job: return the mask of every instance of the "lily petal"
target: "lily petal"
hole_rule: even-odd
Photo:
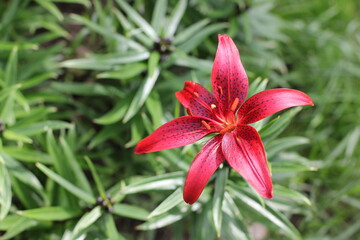
[[[272,183],[263,145],[259,135],[255,129],[248,125],[238,125],[235,131],[231,132],[225,134],[222,141],[222,147],[223,153],[230,166],[236,170],[259,194],[265,198],[273,198],[272,187]]]
[[[225,35],[218,35],[219,42],[213,67],[212,72],[212,86],[214,94],[221,106],[222,111],[225,113],[229,112],[232,109],[234,113],[244,101],[246,97],[248,90],[248,79],[245,71],[240,59],[239,51],[233,41],[229,36]],[[234,107],[234,101],[237,104]]]
[[[135,153],[138,154],[153,152],[184,146],[195,142],[212,132],[212,131],[207,129],[204,123],[209,122],[209,119],[204,118],[200,117],[190,116],[183,116],[175,119],[165,124],[160,127],[147,137],[140,141],[135,148]]]
[[[202,86],[201,85],[191,81],[186,81],[184,85],[184,89],[180,91],[175,93],[176,97],[183,106],[189,110],[192,115],[196,115],[205,117],[209,118],[213,118],[213,112],[211,106],[212,105],[216,104],[216,100],[212,93]]]
[[[222,153],[221,144],[222,135],[217,135],[209,140],[202,148],[200,152],[196,156],[189,169],[184,186],[183,197],[185,202],[189,204],[193,204],[198,199],[207,183],[210,178],[219,166],[223,161],[224,157]]]
[[[289,89],[269,89],[256,94],[251,97],[243,104],[238,112],[239,123],[244,124],[249,124],[260,120],[270,115],[287,108],[296,106],[307,105],[314,105],[311,98],[303,92],[297,90]]]

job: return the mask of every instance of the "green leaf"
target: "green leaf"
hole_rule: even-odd
[[[5,85],[6,86],[11,86],[17,83],[17,73],[18,55],[18,49],[16,45],[12,50],[11,52],[6,66],[4,79]]]
[[[145,103],[146,105],[146,107],[149,112],[151,116],[154,128],[155,129],[161,126],[161,119],[163,115],[161,102],[159,94],[155,91],[153,91],[147,99]]]
[[[171,60],[173,60],[175,65],[176,65],[193,69],[199,70],[205,73],[210,73],[212,68],[212,62],[208,60],[198,59],[199,58],[189,56],[179,51],[175,51],[171,56]]]
[[[262,79],[261,77],[257,77],[250,85],[248,92],[248,97],[250,97],[256,94],[257,93],[265,90],[268,83],[269,82],[268,79]]]
[[[157,0],[155,4],[155,6],[152,15],[151,25],[157,33],[159,36],[161,33],[163,25],[166,21],[166,14],[168,2],[167,0]]]
[[[78,22],[83,24],[93,31],[108,38],[112,38],[119,42],[117,43],[123,47],[126,46],[130,47],[139,51],[144,51],[147,49],[141,45],[140,44],[117,33],[109,30],[109,29],[103,27],[103,26],[99,25],[94,22],[87,19],[81,16],[73,14],[70,14],[71,18]],[[102,70],[106,70],[106,67],[105,69]]]
[[[174,38],[173,44],[176,45],[180,44],[186,41],[191,38],[206,26],[211,21],[208,19],[204,19],[202,20],[197,22],[191,25],[187,28],[178,33]]]
[[[137,226],[136,229],[141,230],[152,230],[161,228],[172,224],[182,219],[187,215],[190,213],[190,208],[191,208],[195,211],[200,208],[200,204],[196,204],[192,205],[192,207],[184,202],[180,204],[179,203],[178,208],[177,208],[167,213],[148,219],[148,221],[142,224]]]
[[[90,1],[88,0],[51,0],[51,1],[63,3],[75,3],[83,5],[86,7],[90,7],[91,5]]]
[[[52,87],[57,90],[64,93],[68,94],[86,96],[97,96],[95,95],[104,96],[109,96],[109,92],[108,91],[103,85],[95,83],[76,83],[70,82],[72,83],[57,82],[53,82],[51,86]]]
[[[274,185],[274,195],[277,196],[281,196],[297,200],[297,201],[305,204],[310,206],[311,204],[311,202],[307,197],[300,193],[291,189],[289,189],[280,185]]]
[[[124,10],[130,19],[141,28],[146,35],[153,40],[155,40],[158,38],[157,34],[150,24],[138,13],[126,2],[123,0],[116,0],[116,1],[120,7]]]
[[[169,20],[168,21],[166,29],[165,28],[166,33],[166,37],[171,37],[171,39],[174,35],[180,22],[180,21],[184,14],[187,6],[187,0],[179,0],[172,13]]]
[[[46,164],[53,164],[53,162],[50,156],[50,155],[47,154],[39,151],[27,149],[22,147],[23,148],[15,147],[3,147],[3,151],[12,157],[18,160],[26,162],[33,162],[31,163],[40,162]]]
[[[118,124],[107,125],[100,130],[98,134],[94,137],[92,139],[88,146],[89,149],[91,149],[109,139],[117,137],[123,128],[123,124],[118,123]]]
[[[51,2],[52,1],[46,0],[35,0],[36,2],[44,8],[46,9],[60,21],[62,21],[64,18],[62,14],[56,6],[56,5]]]
[[[6,100],[3,104],[1,104],[0,108],[2,108],[1,111],[0,115],[4,122],[10,125],[13,125],[15,122],[14,108],[15,104],[15,93],[17,92],[10,92],[10,93]]]
[[[183,202],[182,192],[182,188],[179,188],[176,190],[170,195],[152,211],[148,217],[149,218],[151,218],[162,214],[172,209],[178,205]]]
[[[98,124],[105,125],[107,125],[115,123],[121,120],[124,116],[129,106],[130,102],[130,98],[126,98],[126,99],[118,101],[114,107],[108,112],[104,115],[98,118],[94,119],[94,122]]]
[[[3,159],[0,159],[0,222],[6,217],[11,207],[12,199],[11,182],[9,174],[4,164],[5,163]]]
[[[160,73],[160,69],[158,66],[160,58],[160,54],[157,52],[152,52],[148,62],[148,75],[146,79],[144,84],[140,87],[132,101],[126,114],[123,120],[124,124],[125,123],[129,120],[138,112],[140,108],[144,103],[153,88],[154,85],[157,80]]]
[[[62,221],[77,217],[81,215],[82,213],[81,209],[73,209],[56,206],[51,206],[53,207],[45,207],[39,208],[20,211],[15,212],[17,213],[17,214],[25,217],[37,220],[48,221]]]
[[[303,163],[294,162],[274,161],[276,162],[271,162],[271,168],[273,173],[292,172],[315,171],[318,169],[314,167],[307,165]]]
[[[41,133],[46,132],[49,130],[72,128],[73,126],[72,124],[62,121],[54,120],[51,120],[47,121],[31,124],[24,126],[15,126],[8,129],[18,134],[27,136],[28,137],[36,135]]]
[[[9,216],[0,222],[0,225],[5,224],[9,226],[9,228],[3,230],[6,230],[6,233],[1,236],[0,239],[1,240],[13,239],[14,237],[18,235],[22,232],[28,229],[37,225],[38,225],[38,221],[24,217],[16,216],[18,217]]]
[[[280,119],[275,122],[268,128],[264,128],[264,130],[260,130],[260,132],[262,139],[269,137],[274,138],[280,134],[289,124],[291,120],[302,108],[301,107],[297,107],[287,111],[287,112],[281,115]]]
[[[81,235],[86,233],[92,225],[93,224],[100,218],[102,214],[100,206],[97,206],[89,212],[82,216],[75,226],[70,238],[72,240],[78,239]]]
[[[252,238],[245,223],[243,216],[241,214],[239,209],[234,201],[231,197],[228,192],[225,192],[225,195],[223,204],[222,208],[224,213],[222,232],[222,238],[227,239],[233,239],[252,240]]]
[[[35,190],[42,196],[44,196],[44,190],[39,180],[34,173],[30,171],[22,165],[22,164],[11,157],[4,152],[0,152],[2,158],[5,162],[6,167],[10,174],[18,179],[23,183],[29,186]]]
[[[3,50],[11,50],[15,47],[16,47],[20,50],[36,50],[40,47],[36,44],[32,43],[22,43],[12,42],[0,41],[0,49]]]
[[[165,174],[153,177],[145,178],[137,182],[131,184],[122,189],[121,193],[124,194],[130,194],[147,191],[154,190],[174,190],[179,186],[183,184],[183,173],[181,172],[173,172],[175,173]]]
[[[271,224],[275,225],[285,234],[290,238],[298,240],[302,239],[300,234],[296,228],[292,224],[289,220],[278,211],[275,210],[268,205],[266,205],[266,208],[262,206],[262,204],[258,202],[252,197],[247,193],[238,187],[233,185],[229,188],[230,194],[238,200],[241,207],[247,207],[250,211],[254,211],[265,219],[267,224]]]
[[[3,133],[4,138],[9,139],[7,140],[11,140],[27,143],[31,143],[29,144],[33,143],[33,140],[30,138],[24,135],[14,132],[10,130],[5,130]]]
[[[154,41],[146,35],[144,33],[137,31],[137,29],[132,23],[128,21],[130,19],[126,16],[123,16],[125,15],[121,12],[116,10],[114,10],[115,15],[118,19],[120,23],[124,29],[125,33],[126,33],[127,37],[132,38],[130,37],[135,37],[145,48],[150,49],[152,48]]]
[[[125,238],[120,234],[119,233],[116,226],[113,216],[109,214],[105,214],[102,219],[103,219],[105,231],[106,236],[111,240],[125,240]]]
[[[143,63],[135,63],[131,64],[125,65],[119,67],[118,69],[114,71],[104,72],[97,75],[97,78],[100,79],[114,79],[125,80],[138,76],[143,72],[146,71],[147,65]]]
[[[139,141],[143,138],[145,129],[144,128],[144,123],[141,119],[140,117],[136,117],[132,122],[131,127],[131,137],[130,141],[125,144],[125,147],[128,148],[135,146]]]
[[[46,175],[57,183],[75,196],[81,199],[90,204],[94,204],[95,202],[95,198],[86,192],[74,185],[70,182],[60,176],[42,164],[37,162],[36,166]]]
[[[286,149],[296,146],[307,144],[310,142],[309,139],[302,137],[284,137],[286,138],[282,138],[274,140],[266,144],[265,146],[267,150],[267,156],[268,158],[272,158],[274,156],[278,153]]]
[[[223,167],[217,171],[217,174],[215,182],[215,188],[213,202],[212,215],[218,239],[219,238],[220,238],[221,233],[222,221],[222,209],[225,192],[225,188],[228,176],[229,168],[227,167]]]
[[[116,215],[129,218],[140,220],[146,220],[148,215],[149,215],[148,211],[140,207],[127,204],[122,204],[118,203],[114,205],[113,206],[113,210]]]
[[[98,70],[111,70],[116,66],[122,64],[126,64],[135,62],[139,62],[143,60],[148,59],[150,55],[148,51],[144,51],[140,52],[134,52],[120,53],[103,55],[93,56],[89,58],[67,60],[60,63],[60,67],[73,68],[81,69]]]
[[[6,9],[3,10],[3,13],[2,18],[0,24],[0,33],[3,33],[6,28],[11,22],[15,16],[17,11],[19,7],[20,0],[14,0],[10,2]]]
[[[208,36],[219,32],[223,29],[229,26],[228,25],[227,23],[217,23],[205,27],[190,38],[186,41],[179,45],[178,48],[186,53],[190,52],[191,51],[204,42],[204,41]]]
[[[62,137],[60,137],[60,143],[67,162],[69,167],[68,170],[71,170],[72,174],[73,174],[77,184],[80,187],[84,190],[89,194],[93,196],[92,188],[91,188],[90,184],[85,175],[79,163],[69,145],[66,140]]]
[[[88,165],[91,172],[93,178],[95,182],[95,184],[100,195],[103,199],[107,199],[106,192],[105,194],[105,189],[96,170],[95,167],[89,157],[85,156],[84,158],[87,164]]]
[[[42,83],[49,79],[50,78],[54,78],[58,75],[52,72],[46,72],[32,77],[21,82],[21,88],[22,90],[27,89],[32,87],[37,86]]]

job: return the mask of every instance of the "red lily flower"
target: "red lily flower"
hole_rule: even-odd
[[[235,44],[228,35],[218,35],[219,43],[212,71],[212,84],[213,94],[199,84],[187,80],[183,90],[176,93],[176,97],[187,110],[189,116],[180,117],[165,124],[156,130],[150,135],[139,142],[135,149],[136,154],[158,151],[187,145],[193,143],[211,133],[219,133],[207,142],[196,156],[190,167],[185,181],[183,195],[184,201],[190,204],[194,203],[199,197],[211,176],[225,159],[259,194],[265,198],[273,198],[272,182],[262,141],[257,131],[249,125],[279,111],[290,107],[304,105],[313,105],[312,99],[304,93],[296,90],[288,89],[271,89],[256,94],[245,101],[248,90],[248,79]]]

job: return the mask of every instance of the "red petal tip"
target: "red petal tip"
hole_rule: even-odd
[[[261,194],[264,198],[271,199],[273,198],[273,194],[272,189],[269,190],[261,193]]]
[[[134,150],[134,153],[137,154],[141,154],[144,153],[140,151],[137,146],[136,146]]]
[[[190,196],[187,197],[183,196],[183,198],[186,203],[191,205],[197,201],[198,197],[194,198],[195,197],[188,197]]]

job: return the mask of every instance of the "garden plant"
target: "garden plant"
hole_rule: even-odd
[[[358,240],[360,235],[360,147],[360,1],[304,0],[296,1],[270,0],[0,0],[0,239],[62,239],[165,239],[226,239],[263,240],[267,239]]]

